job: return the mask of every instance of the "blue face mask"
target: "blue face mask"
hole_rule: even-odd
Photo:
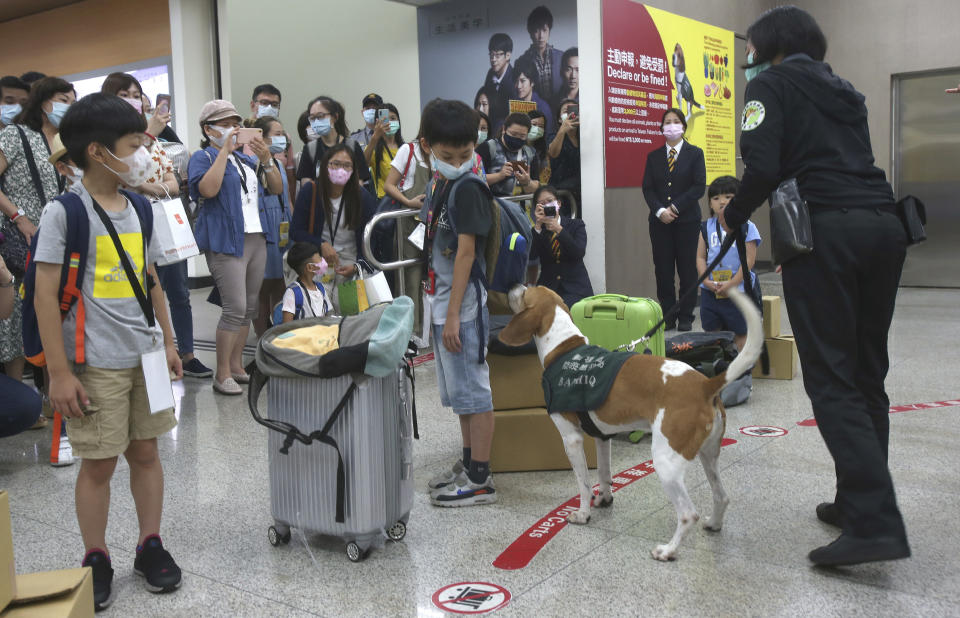
[[[52,110],[46,113],[49,120],[54,127],[59,127],[64,115],[69,108],[69,104],[57,101],[52,101]]]
[[[279,118],[279,109],[268,105],[258,105],[257,118],[268,117]]]
[[[746,81],[750,81],[763,71],[771,67],[771,62],[765,62],[758,65],[748,67],[744,70]],[[747,64],[754,64],[755,52],[751,51],[747,56]]]
[[[20,104],[13,104],[11,105],[0,105],[0,122],[4,125],[9,125],[13,123],[13,119],[23,110]]]
[[[275,154],[280,153],[286,150],[287,146],[287,138],[283,135],[278,136],[271,136],[271,144],[269,148],[270,152]]]
[[[473,165],[473,155],[468,160],[458,167],[452,165],[448,163],[439,160],[435,157],[432,157],[432,165],[433,169],[444,177],[449,180],[455,180],[472,171]]]
[[[387,135],[395,135],[400,129],[400,121],[389,121],[389,128],[386,132]]]
[[[376,117],[376,109],[367,109],[362,112],[364,120],[367,125],[372,125]]]
[[[331,132],[332,126],[330,117],[322,119],[317,119],[310,122],[311,126],[314,130],[315,133],[319,136],[324,136]]]

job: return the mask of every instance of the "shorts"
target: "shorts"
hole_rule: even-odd
[[[79,418],[68,418],[66,424],[67,434],[74,452],[83,459],[108,459],[124,453],[132,440],[145,440],[155,438],[168,432],[178,424],[172,408],[151,415],[142,368],[138,366],[130,369],[105,369],[86,366],[77,376],[87,393],[91,407],[99,408],[95,413]]]
[[[484,307],[483,334],[479,332],[477,319],[460,324],[461,351],[457,353],[448,351],[442,341],[443,324],[432,324],[438,384],[442,406],[451,407],[456,414],[463,415],[482,413],[493,410],[492,394],[490,389],[489,370],[487,362],[478,362],[482,344],[486,357],[486,345],[489,335],[489,315]]]
[[[700,310],[702,327],[704,331],[731,331],[738,335],[747,335],[747,327],[744,317],[738,309],[729,298],[717,299],[714,293],[701,289],[701,303]]]

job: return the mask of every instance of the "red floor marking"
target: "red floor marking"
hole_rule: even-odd
[[[577,494],[553,510],[528,529],[494,560],[493,566],[506,570],[513,570],[525,568],[537,554],[551,540],[568,524],[567,515],[578,510],[580,498]],[[654,472],[653,462],[649,460],[613,476],[611,488],[614,493]],[[727,446],[738,443],[735,439],[724,438],[720,446]]]
[[[413,366],[417,366],[429,361],[434,360],[435,356],[434,351],[429,353],[415,357],[412,361]]]
[[[889,413],[896,413],[939,408],[960,406],[960,400],[945,400],[947,401],[931,402],[893,406],[889,408]],[[817,426],[816,420],[812,418],[795,423],[799,426],[808,427],[813,427]]]

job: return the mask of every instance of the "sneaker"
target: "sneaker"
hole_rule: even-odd
[[[497,497],[491,474],[483,484],[475,484],[465,475],[457,480],[456,484],[434,491],[430,496],[432,505],[446,507],[457,507],[497,503]]]
[[[108,607],[114,601],[114,593],[112,587],[112,581],[114,572],[109,558],[102,549],[93,549],[87,553],[82,562],[82,566],[91,568],[93,577],[94,605],[95,611],[100,611]]]
[[[244,391],[236,381],[231,376],[222,382],[217,381],[214,377],[213,384],[213,390],[218,393],[226,395],[242,395]]]
[[[143,546],[138,546],[134,566],[134,572],[145,578],[145,586],[147,590],[155,593],[170,592],[179,588],[182,582],[181,570],[177,565],[169,552],[164,549],[159,535],[150,535],[144,542]]]
[[[433,477],[428,483],[428,487],[431,492],[456,484],[458,480],[466,478],[466,469],[463,464],[462,460],[458,459],[451,468]]]
[[[183,375],[188,377],[201,378],[208,378],[213,376],[213,371],[204,365],[198,358],[195,357],[183,364]]]
[[[75,461],[72,451],[72,447],[67,435],[63,433],[60,437],[58,453],[55,461],[52,457],[50,463],[54,467],[61,467],[73,465]]]

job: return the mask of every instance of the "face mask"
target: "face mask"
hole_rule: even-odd
[[[210,142],[219,148],[223,148],[225,141],[225,136],[228,130],[224,129],[214,129],[217,133],[217,135],[208,135]]]
[[[311,126],[316,134],[319,136],[324,136],[330,133],[332,126],[330,118],[324,118],[311,121]]]
[[[569,115],[568,113],[562,113],[560,117],[561,119],[561,121],[565,121],[568,119]]]
[[[339,168],[328,168],[328,175],[331,182],[336,185],[341,186],[346,184],[352,175],[352,171]]]
[[[280,153],[286,150],[287,146],[287,141],[286,136],[281,135],[279,136],[271,136],[271,144],[269,148],[270,152],[276,154]]]
[[[478,143],[483,143],[487,141],[488,137],[488,131],[478,130]]]
[[[153,112],[147,112],[143,115],[145,115],[145,119],[149,122],[152,118],[154,114]]]
[[[279,118],[279,109],[268,105],[258,105],[257,118],[268,117]]]
[[[367,109],[362,112],[364,120],[368,125],[372,125],[376,117],[376,109]]]
[[[400,127],[400,121],[389,121],[389,128],[386,132],[387,135],[395,135],[399,131]]]
[[[20,104],[13,104],[11,105],[0,105],[0,122],[4,125],[9,125],[13,123],[13,119],[23,110]]]
[[[509,151],[514,152],[518,151],[526,142],[526,140],[522,138],[518,138],[505,133],[504,134],[503,141],[505,146]]]
[[[325,273],[328,267],[328,265],[325,259],[321,258],[320,262],[312,263],[308,263],[307,266],[309,271],[315,274]]]
[[[452,165],[434,158],[432,160],[433,169],[444,177],[449,180],[455,180],[468,173],[473,169],[473,156],[460,166],[458,167]]]
[[[751,66],[745,69],[745,77],[748,82],[753,79],[763,71],[771,67],[771,62],[765,62],[755,66]],[[753,64],[755,57],[755,53],[751,51],[747,57],[747,64]]]
[[[662,131],[664,135],[668,140],[673,141],[678,139],[684,134],[684,129],[682,124],[667,124],[663,127]]]
[[[532,143],[544,136],[544,129],[538,126],[533,126],[528,134],[527,139],[527,143]]]
[[[113,158],[120,162],[125,164],[129,169],[125,172],[119,172],[105,165],[112,172],[126,185],[130,187],[136,187],[142,185],[149,176],[151,163],[152,160],[150,154],[145,147],[141,146],[132,154],[122,158],[118,157],[113,153],[108,150],[107,151]]]
[[[58,101],[52,101],[52,110],[46,113],[48,119],[53,126],[58,128],[64,115],[69,108],[69,104]]]
[[[131,105],[138,113],[142,113],[142,100],[133,98],[122,97],[124,101]]]

